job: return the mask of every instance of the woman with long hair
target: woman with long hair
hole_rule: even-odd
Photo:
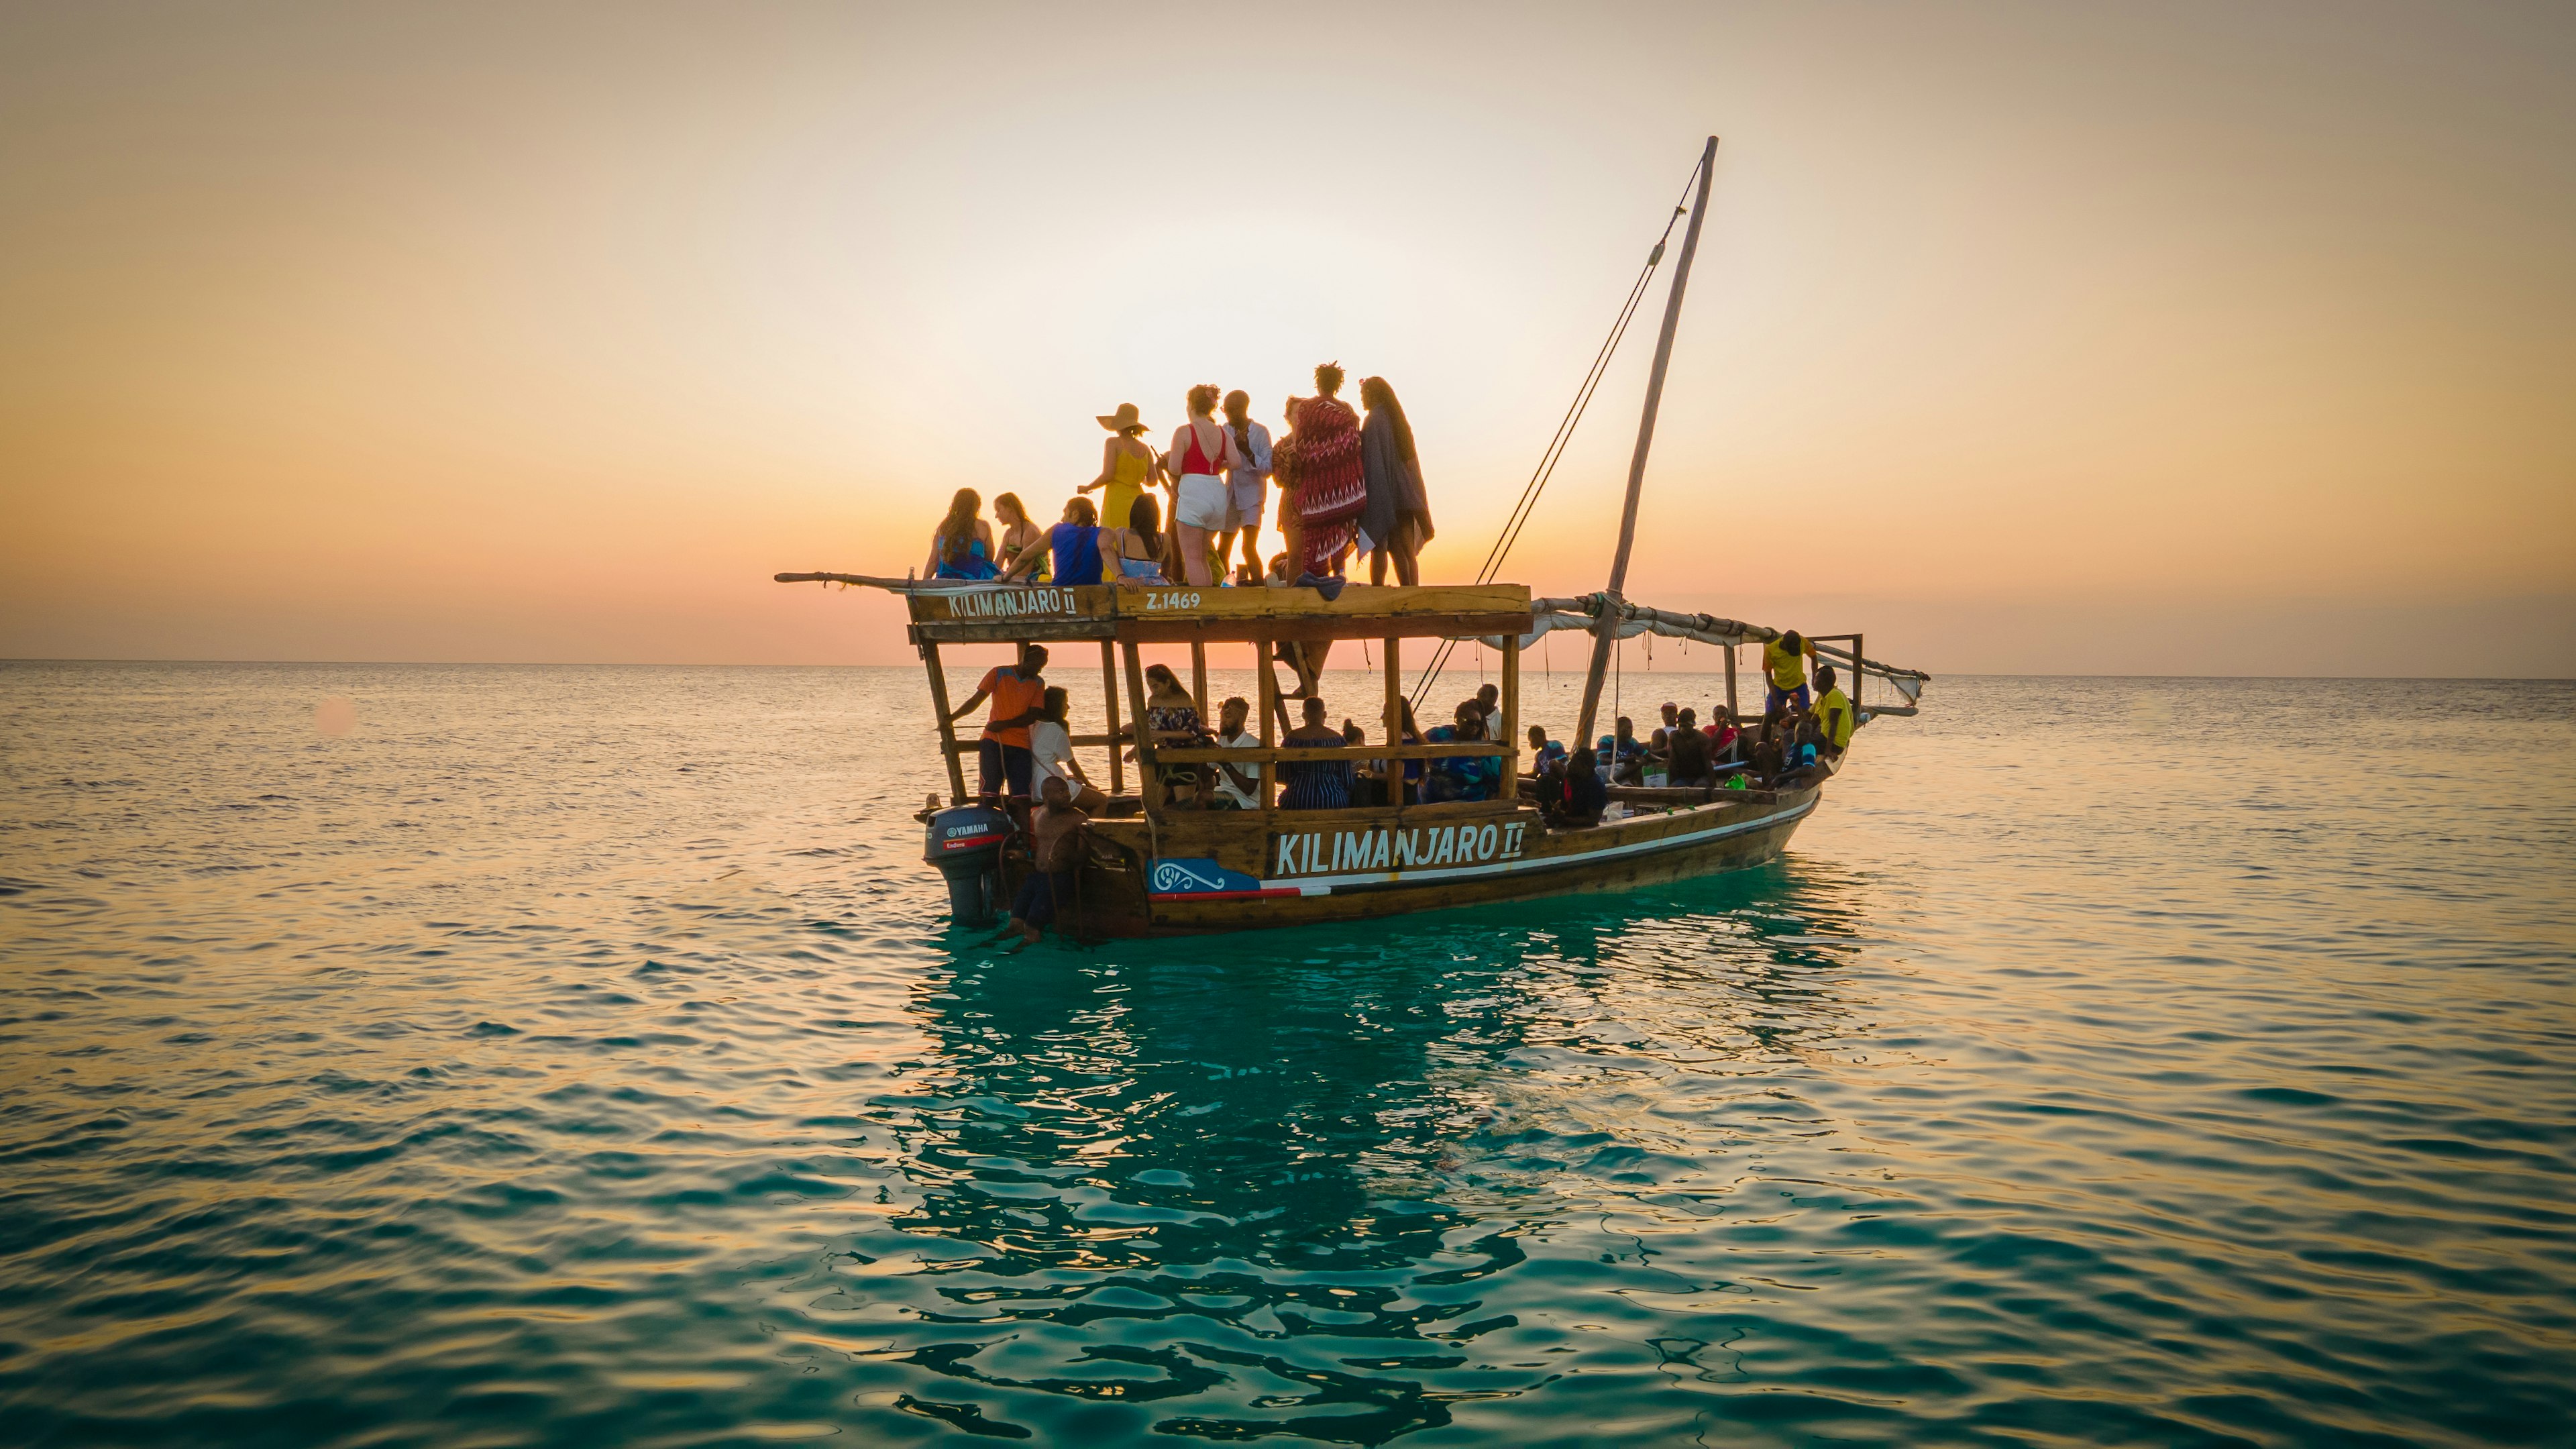
[[[977,580],[992,579],[997,573],[991,527],[980,518],[981,496],[971,487],[957,490],[949,510],[935,532],[924,574],[927,578]]]
[[[1363,379],[1360,396],[1368,411],[1361,449],[1366,496],[1361,525],[1377,547],[1370,560],[1371,584],[1383,584],[1391,555],[1400,584],[1411,587],[1419,583],[1417,550],[1434,535],[1412,431],[1398,398],[1382,376]]]
[[[1127,402],[1111,415],[1098,415],[1096,420],[1114,435],[1105,441],[1102,468],[1094,480],[1077,486],[1077,494],[1106,489],[1098,507],[1104,528],[1125,528],[1135,500],[1150,486],[1162,480],[1162,471],[1157,457],[1142,435],[1147,431],[1136,405]]]
[[[1169,667],[1158,663],[1147,667],[1144,674],[1148,689],[1143,727],[1157,748],[1183,748],[1214,743],[1199,713],[1196,702]],[[1154,787],[1182,797],[1194,794],[1200,773],[1194,765],[1157,766]]]
[[[1295,403],[1291,423],[1295,430],[1294,468],[1300,527],[1291,564],[1298,573],[1336,574],[1357,530],[1360,511],[1368,501],[1357,415],[1336,396],[1346,377],[1338,363],[1327,363],[1314,369],[1318,395]]]
[[[1136,497],[1124,527],[1102,530],[1101,548],[1110,581],[1139,584],[1165,584],[1171,581],[1166,565],[1171,546],[1160,528],[1160,513],[1157,501],[1151,494]]]
[[[1230,494],[1226,476],[1228,470],[1246,466],[1236,451],[1230,431],[1213,421],[1220,391],[1210,384],[1192,387],[1186,397],[1187,421],[1176,431],[1168,454],[1168,471],[1173,477],[1175,544],[1182,578],[1193,587],[1207,587],[1213,584],[1209,562],[1211,538],[1226,530]]]
[[[1033,547],[1044,552],[1047,532],[1036,525],[1015,493],[1005,492],[994,499],[995,517],[1005,526],[998,540],[997,564],[1005,572],[1011,572],[1018,559]],[[1045,562],[1040,562],[1032,582],[1046,582],[1048,572]]]
[[[1042,791],[1045,780],[1051,776],[1064,781],[1074,806],[1089,815],[1099,816],[1109,804],[1109,798],[1089,781],[1071,747],[1068,728],[1068,695],[1062,687],[1048,686],[1042,696],[1039,715],[1029,726],[1034,772],[1031,783],[1033,795]]]

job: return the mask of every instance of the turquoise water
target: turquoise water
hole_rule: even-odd
[[[2566,685],[1957,679],[1935,683],[1924,718],[1876,725],[1779,864],[1682,888],[1322,930],[997,956],[948,933],[907,812],[932,788],[921,685],[910,671],[14,665],[0,675],[0,1440],[42,1444],[418,1444],[1302,1440],[1355,1444],[2569,1444],[2576,1399],[2576,689]],[[1707,700],[1714,683],[1628,672],[1624,697]],[[338,697],[355,728],[319,733],[316,704]],[[1570,715],[1564,675],[1532,696]]]

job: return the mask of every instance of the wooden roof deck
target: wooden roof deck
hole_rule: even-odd
[[[911,592],[908,596],[911,642],[918,644],[1113,640],[1124,643],[1206,642],[1516,635],[1532,627],[1531,594],[1525,585],[1434,585],[1403,587],[1351,584],[1329,601],[1313,588],[1148,586],[1002,587]]]

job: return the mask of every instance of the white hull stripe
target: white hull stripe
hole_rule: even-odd
[[[1462,867],[1359,873],[1311,877],[1274,877],[1263,880],[1264,888],[1294,887],[1301,895],[1329,895],[1335,888],[1420,883],[1567,867],[1634,855],[1683,848],[1795,821],[1816,808],[1819,797],[1811,796],[1806,802],[1785,811],[1683,835],[1662,837],[1569,855],[1530,857]]]

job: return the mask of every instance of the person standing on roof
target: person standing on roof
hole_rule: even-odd
[[[1361,446],[1365,495],[1361,526],[1376,546],[1371,558],[1371,584],[1384,584],[1388,560],[1392,557],[1400,586],[1419,585],[1418,550],[1434,536],[1426,493],[1411,428],[1399,401],[1385,378],[1372,376],[1362,381],[1361,399],[1369,411]]]
[[[1219,569],[1231,572],[1234,541],[1240,533],[1244,583],[1258,583],[1263,571],[1258,540],[1265,508],[1267,481],[1275,469],[1270,431],[1250,417],[1248,393],[1239,389],[1227,393],[1222,404],[1240,465],[1228,474],[1228,509],[1226,523],[1217,548]]]
[[[1291,561],[1294,576],[1336,574],[1354,539],[1368,494],[1362,459],[1358,415],[1336,396],[1346,377],[1338,363],[1326,363],[1314,369],[1318,396],[1294,401],[1290,422],[1295,431],[1294,470],[1300,527]]]
[[[1136,404],[1122,404],[1114,414],[1096,416],[1096,421],[1116,435],[1105,441],[1102,468],[1096,479],[1078,486],[1077,494],[1106,489],[1097,513],[1105,528],[1127,528],[1134,504],[1148,486],[1161,480],[1161,470],[1153,450],[1141,438],[1146,429]]]
[[[1790,630],[1763,645],[1764,667],[1768,680],[1765,715],[1784,708],[1793,701],[1797,710],[1804,711],[1811,704],[1806,665],[1815,658],[1815,646],[1797,631]]]
[[[1212,536],[1222,535],[1227,526],[1230,495],[1226,474],[1232,469],[1248,466],[1238,455],[1230,432],[1212,417],[1220,395],[1214,385],[1194,386],[1187,395],[1188,420],[1173,434],[1169,468],[1175,479],[1173,520],[1183,581],[1194,587],[1211,587],[1210,553]]]

